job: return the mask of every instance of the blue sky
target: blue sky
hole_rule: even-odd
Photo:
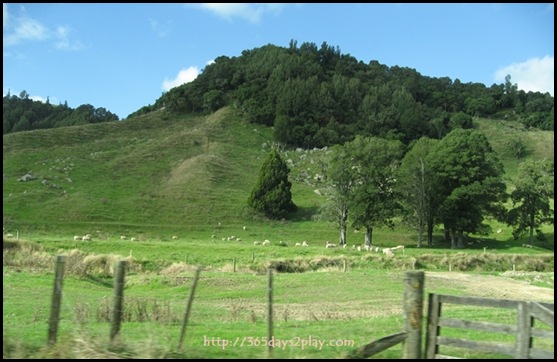
[[[488,86],[504,83],[506,74],[522,90],[554,93],[554,4],[545,3],[531,4],[425,4],[333,3],[309,4],[295,3],[273,4],[253,3],[221,4],[213,3],[121,4],[99,3],[77,4],[3,3],[3,93],[20,94],[24,89],[32,98],[57,104],[66,102],[73,108],[86,104],[105,108],[123,118],[142,107],[153,103],[166,91],[174,86],[193,80],[209,62],[219,56],[238,57],[242,51],[272,44],[286,48],[293,38],[299,45],[309,41],[320,47],[323,42],[366,63],[375,60],[384,65],[413,68],[424,76],[458,78],[462,83],[477,82]]]

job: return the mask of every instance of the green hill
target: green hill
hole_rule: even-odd
[[[239,226],[249,224],[261,228],[282,228],[285,222],[264,220],[251,213],[247,206],[247,199],[255,183],[259,169],[273,141],[273,129],[245,122],[234,108],[227,107],[209,115],[177,115],[160,110],[124,121],[14,133],[3,136],[3,222],[6,230],[56,231],[60,233],[94,232],[121,233],[131,230],[146,233],[202,232],[210,235],[218,224]],[[282,150],[283,156],[290,163],[293,200],[300,209],[289,222],[288,233],[295,233],[299,228],[335,240],[338,232],[332,227],[310,219],[324,199],[314,191],[320,187],[314,176],[323,173],[324,149],[309,150]],[[518,136],[526,146],[525,157],[553,159],[553,132],[522,129],[514,123],[481,119],[475,121],[475,126],[484,131],[505,164],[508,182],[512,181],[519,161],[512,155],[507,140]],[[30,181],[17,181],[27,173],[37,178]]]

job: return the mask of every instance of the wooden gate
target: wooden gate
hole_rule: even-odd
[[[426,334],[426,359],[439,358],[456,358],[441,353],[440,346],[448,346],[462,348],[471,350],[503,354],[522,359],[529,358],[547,359],[555,357],[552,344],[551,350],[540,348],[534,346],[534,339],[550,339],[552,343],[554,338],[554,304],[486,298],[429,294],[428,315],[428,322]],[[481,321],[471,321],[454,318],[442,318],[442,306],[449,303],[472,306],[512,309],[517,309],[517,321],[516,325],[505,324]],[[498,333],[516,336],[514,343],[508,343],[472,340],[444,336],[440,335],[443,327]],[[543,323],[542,328],[534,327],[535,320]]]

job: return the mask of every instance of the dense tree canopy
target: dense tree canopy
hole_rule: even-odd
[[[52,105],[48,100],[44,102],[31,100],[27,92],[22,91],[19,97],[9,93],[3,97],[3,134],[39,129],[43,129],[85,124],[118,121],[118,116],[103,108],[96,108],[89,104],[82,105],[74,109],[68,107],[66,103],[59,105]]]
[[[502,179],[504,171],[503,167],[484,134],[475,130],[455,129],[435,145],[426,158],[426,163],[430,165],[434,179],[435,190],[438,196],[437,220],[442,223],[450,234],[452,248],[462,248],[464,233],[484,233],[487,226],[483,223],[486,216],[502,217],[502,203],[506,198],[505,190],[506,186]]]
[[[373,228],[385,226],[394,227],[392,219],[399,213],[400,205],[398,191],[395,187],[396,181],[396,174],[404,149],[403,144],[397,140],[388,140],[376,137],[365,137],[357,136],[353,141],[345,145],[351,157],[350,166],[354,180],[354,190],[351,196],[350,205],[352,225],[357,229],[362,228],[366,229],[365,238],[365,245],[371,245]]]
[[[357,134],[399,140],[406,144],[425,136],[439,140],[456,128],[470,128],[473,116],[505,118],[513,118],[528,127],[536,127],[546,130],[553,130],[554,97],[547,93],[519,91],[508,75],[504,84],[488,86],[480,83],[463,83],[456,79],[427,77],[410,68],[395,66],[389,67],[373,60],[366,64],[324,42],[320,46],[307,42],[300,45],[293,39],[287,48],[269,44],[258,48],[243,51],[240,57],[219,56],[192,82],[176,87],[165,93],[151,106],[146,106],[129,116],[139,115],[165,106],[170,110],[180,112],[211,112],[225,105],[233,105],[242,111],[245,119],[250,122],[274,127],[276,140],[290,146],[308,148],[330,146],[351,141]]]
[[[264,161],[260,170],[257,182],[248,199],[248,205],[254,209],[270,218],[276,219],[285,217],[289,213],[297,211],[297,207],[292,200],[291,187],[292,183],[288,180],[289,170],[276,148],[272,148]]]
[[[527,231],[529,235],[529,243],[532,244],[534,235],[534,230],[544,224],[554,224],[554,213],[551,208],[550,201],[554,196],[554,166],[553,162],[543,160],[537,161],[533,160],[529,160],[519,164],[519,173],[518,178],[515,183],[516,188],[511,193],[511,199],[513,203],[513,208],[509,211],[507,223],[514,227],[513,236],[518,237],[523,233]]]

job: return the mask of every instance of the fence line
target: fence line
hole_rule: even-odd
[[[454,358],[439,353],[439,346],[443,345],[512,355],[517,358],[553,358],[554,352],[533,347],[533,337],[554,339],[554,304],[497,299],[443,295],[429,293],[426,335],[425,358]],[[405,273],[403,302],[405,322],[405,330],[379,339],[359,348],[346,358],[366,358],[392,347],[403,342],[403,359],[418,359],[422,357],[422,320],[424,284],[424,271],[409,271]],[[518,313],[517,325],[510,325],[488,322],[471,321],[441,317],[442,304],[449,304],[516,309]],[[122,260],[116,263],[114,274],[114,294],[111,317],[110,343],[119,335],[123,312],[123,295],[126,261]],[[452,338],[440,335],[441,327],[448,327],[516,335],[516,344],[512,345],[508,344],[484,341],[474,341],[457,338]],[[64,270],[65,256],[59,255],[57,260],[48,339],[49,344],[55,343],[59,318]],[[268,340],[273,340],[273,270],[268,268],[267,296],[268,304],[267,310]],[[201,267],[197,267],[187,305],[179,341],[178,351],[182,350],[182,344]],[[551,330],[533,327],[535,320],[551,328]],[[272,357],[272,345],[268,344],[267,356]]]

